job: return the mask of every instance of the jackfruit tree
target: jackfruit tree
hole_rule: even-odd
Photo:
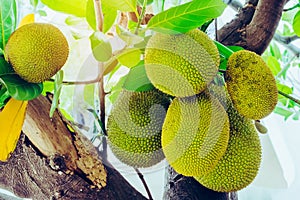
[[[250,0],[246,2],[217,0],[204,1],[114,0],[0,0],[0,187],[19,197],[0,192],[0,199],[18,199],[22,198],[41,199],[174,199],[234,200],[243,199],[247,193],[251,199],[256,190],[257,179],[269,181],[270,177],[264,174],[264,170],[275,171],[274,176],[279,176],[276,167],[265,162],[274,159],[265,141],[275,129],[266,125],[266,121],[279,116],[287,120],[298,120],[300,113],[300,102],[297,98],[297,80],[293,75],[299,73],[299,59],[300,51],[297,45],[300,34],[300,4],[294,0]],[[281,147],[276,147],[275,153],[280,151]]]

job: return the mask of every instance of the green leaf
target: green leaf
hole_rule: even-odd
[[[9,94],[6,88],[1,86],[0,85],[1,90],[0,91],[0,109],[2,109],[4,107],[11,96]]]
[[[275,42],[272,42],[270,46],[270,51],[272,56],[273,56],[277,59],[281,59],[282,57],[282,55],[278,46]]]
[[[50,8],[57,11],[65,13],[74,15],[80,17],[85,17],[86,13],[86,7],[87,1],[85,0],[41,0],[42,3],[46,5]]]
[[[83,94],[84,100],[89,106],[93,108],[95,107],[94,102],[95,104],[95,84],[87,84],[89,85],[85,85]]]
[[[52,93],[54,90],[54,82],[50,81],[47,81],[43,82],[43,88],[42,95],[45,96],[46,96],[47,92],[48,92]]]
[[[114,87],[112,87],[111,92],[109,94],[109,99],[112,104],[114,104],[114,103],[118,97],[123,88],[123,86],[127,78],[127,75],[123,76],[122,76]]]
[[[5,61],[5,60],[1,55],[0,58],[0,76],[2,75],[14,73],[14,71],[9,63]]]
[[[198,1],[194,1],[175,7],[171,8],[156,15],[150,20],[148,24],[148,28],[157,31],[165,33],[184,33],[201,26],[206,22],[221,15],[226,7],[222,0],[212,0],[202,1],[196,0]]]
[[[244,48],[239,46],[228,46],[228,48],[234,52],[241,51],[239,50],[244,50]]]
[[[86,10],[86,19],[91,28],[92,28],[95,32],[97,28],[96,25],[96,20],[95,11],[94,4],[94,0],[89,0],[87,1]]]
[[[130,68],[135,66],[140,62],[141,52],[138,48],[130,48],[125,50],[121,53],[116,56],[119,62],[123,65]]]
[[[102,4],[102,9],[104,17],[103,27],[103,31],[104,33],[108,32],[113,25],[117,17],[118,11],[117,13],[117,9],[115,9],[110,6],[112,4],[106,5],[108,4]]]
[[[58,107],[59,102],[59,98],[61,93],[62,86],[64,74],[62,70],[61,69],[58,73],[57,72],[55,76],[54,89],[54,93],[52,102],[49,114],[50,118],[52,118],[55,111]]]
[[[107,38],[102,32],[96,31],[90,36],[90,40],[92,48],[93,56],[94,54],[95,59],[101,62],[104,62],[109,60],[112,56],[112,47],[110,43]]]
[[[13,32],[16,28],[17,19],[16,6],[16,1],[14,0],[0,0],[0,47],[3,51],[5,48],[5,46],[9,37]],[[2,54],[0,54],[1,55],[4,53],[2,52],[1,51]]]
[[[138,0],[138,5],[143,6],[144,0]],[[153,3],[153,0],[147,0],[147,5],[149,5]]]
[[[136,35],[128,31],[123,29],[122,27],[118,26],[116,26],[116,31],[119,37],[125,42],[129,45],[132,45],[137,44],[143,41],[143,37]]]
[[[284,116],[284,119],[287,120],[289,116],[290,117],[293,113],[293,112],[287,108],[283,107],[276,106],[274,110],[274,113],[276,113],[282,116]]]
[[[75,16],[70,15],[72,16],[68,16],[65,20],[65,23],[70,26],[74,26],[80,24],[84,22],[83,19],[84,18],[80,18]]]
[[[142,61],[139,65],[131,69],[128,74],[127,78],[124,84],[123,88],[131,91],[135,91],[139,92],[144,91],[148,91],[154,89],[154,87],[148,78],[146,72],[145,67],[143,62]]]
[[[37,7],[39,0],[30,0],[30,4],[35,8]]]
[[[278,91],[280,91],[286,94],[292,94],[293,93],[293,89],[290,87],[286,85],[279,83],[277,83],[277,87]]]
[[[117,57],[113,57],[110,59],[104,64],[104,70],[103,75],[107,75],[109,73],[113,70],[115,69],[115,68],[119,63],[117,59],[115,58]]]
[[[102,0],[101,3],[106,6],[108,6],[113,9],[123,11],[130,12],[134,12],[136,11],[137,1],[138,0]]]
[[[296,35],[300,37],[300,9],[296,14],[293,20],[293,27],[294,31],[296,34]]]
[[[7,88],[8,92],[14,99],[19,100],[31,100],[37,97],[42,93],[43,89],[43,84],[41,83],[37,84],[35,83],[31,83],[27,82],[19,77],[18,75],[14,74],[7,74],[9,75],[4,75],[0,77],[0,82]]]
[[[274,76],[275,76],[281,71],[281,67],[280,64],[276,58],[272,56],[269,56],[267,59],[267,64],[271,70]]]

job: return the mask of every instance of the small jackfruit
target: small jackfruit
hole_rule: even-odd
[[[62,67],[65,63],[68,57],[69,49],[67,41],[65,37],[61,31],[57,28],[51,24],[39,23],[31,23],[20,27],[11,35],[5,48],[5,52],[8,60],[11,64],[16,73],[23,79],[29,82],[36,83],[42,82],[50,78],[58,72]]]
[[[255,120],[263,118],[270,114],[274,109],[277,103],[278,93],[275,79],[271,71],[267,65],[260,56],[250,51],[246,50],[242,50],[232,54],[229,58],[227,64],[227,68],[225,76],[226,82],[228,87],[228,91],[231,97],[234,106],[240,114],[250,119],[254,119]]]
[[[224,155],[213,170],[203,176],[197,176],[194,178],[207,188],[220,192],[230,192],[239,190],[249,185],[253,181],[257,174],[260,166],[262,152],[259,138],[254,126],[253,121],[242,116],[239,113],[233,106],[225,91],[212,89],[210,91],[217,93],[218,98],[223,105],[226,105],[230,123],[230,135],[227,149]],[[220,88],[219,86],[213,86]],[[221,96],[219,92],[219,91],[221,91]]]
[[[256,129],[259,133],[266,134],[268,131],[267,127],[264,126],[259,120],[255,120],[255,124],[254,122]]]
[[[186,176],[201,176],[213,169],[213,168],[224,154],[228,143],[229,135],[229,122],[228,117],[224,109],[217,99],[210,95],[204,92],[195,96],[183,98],[175,98],[172,102],[168,110],[162,131],[162,146],[166,159],[175,171]]]
[[[218,49],[212,40],[203,32],[197,29],[182,34],[171,35],[167,34],[157,33],[150,38],[147,44],[145,52],[145,68],[149,79],[156,88],[170,95],[178,97],[183,97],[192,96],[201,92],[206,88],[207,84],[211,82],[217,73],[220,60]]]
[[[161,161],[164,157],[161,147],[161,130],[170,101],[166,95],[157,90],[142,92],[135,92],[123,90],[114,105],[108,118],[107,128],[108,140],[111,149],[115,156],[121,161],[126,164],[137,168],[144,167],[149,167]]]

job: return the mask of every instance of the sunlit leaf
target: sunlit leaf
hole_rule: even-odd
[[[293,89],[290,87],[286,85],[279,83],[277,83],[277,86],[278,90],[286,94],[292,94],[293,93]]]
[[[21,20],[21,21],[19,25],[17,26],[20,27],[27,24],[32,23],[33,23],[35,19],[35,15],[32,13],[27,15]]]
[[[118,80],[118,81],[116,85],[112,88],[110,94],[109,92],[109,97],[108,97],[111,103],[113,104],[115,102],[123,88],[123,86],[127,78],[127,75],[123,76]]]
[[[138,0],[138,4],[141,6],[142,6],[145,0]],[[153,0],[147,0],[147,5],[149,5],[153,3]]]
[[[177,32],[183,33],[201,26],[206,22],[221,15],[226,7],[226,3],[225,5],[222,0],[208,0],[206,1],[194,1],[171,8],[158,14],[151,18],[148,24],[148,28],[157,31],[167,33],[179,33]]]
[[[274,113],[276,113],[282,116],[284,116],[284,118],[285,120],[289,118],[287,117],[290,117],[294,112],[290,110],[287,108],[276,106],[274,110]]]
[[[281,71],[281,67],[280,64],[276,58],[272,56],[269,56],[267,59],[267,64],[271,70],[274,76],[275,76]]]
[[[30,4],[35,8],[38,4],[39,0],[30,0]]]
[[[54,82],[50,81],[46,81],[44,82],[43,83],[43,88],[42,95],[46,96],[47,92],[48,92],[52,93],[54,90]]]
[[[22,128],[25,117],[26,108],[27,106],[27,102],[25,101],[19,101],[12,98],[11,98],[0,113],[0,125],[1,129],[0,134],[0,161],[7,161],[7,160],[16,147]]]
[[[104,62],[108,60],[112,57],[112,47],[110,43],[107,38],[102,32],[96,31],[90,36],[90,40],[94,57],[95,57],[95,59],[101,62]]]
[[[65,23],[70,26],[74,26],[80,24],[84,22],[83,19],[83,18],[76,17],[76,16],[71,15],[69,16],[65,19]]]
[[[123,29],[122,27],[118,26],[116,26],[116,31],[119,37],[129,45],[132,45],[137,44],[143,41],[143,37],[139,36],[128,31]]]
[[[137,92],[152,90],[154,87],[148,78],[146,72],[144,64],[141,62],[138,66],[131,68],[130,72],[129,72],[126,80],[123,87],[128,90],[133,91],[139,91]]]
[[[130,68],[135,66],[140,62],[141,52],[138,48],[129,48],[131,49],[127,49],[120,54],[116,56],[119,62],[123,65]]]
[[[115,68],[118,64],[119,63],[116,57],[113,57],[107,61],[104,65],[104,70],[103,75],[106,75],[115,69]]]
[[[93,108],[94,108],[95,94],[95,85],[93,84],[87,84],[89,85],[85,85],[83,94],[84,100],[87,104]]]
[[[117,17],[117,13],[118,13],[116,8],[111,7],[111,4],[106,5],[108,4],[103,3],[102,5],[102,9],[104,17],[103,28],[103,32],[105,33],[110,30],[110,29],[113,25]]]
[[[131,12],[135,12],[136,11],[137,1],[138,0],[101,0],[102,4],[106,6],[110,6],[112,8],[116,10]]]
[[[69,14],[72,14],[79,17],[85,17],[86,13],[86,5],[87,1],[85,0],[41,0],[42,3],[46,5],[50,8],[54,10]]]
[[[16,8],[16,1],[14,0],[0,0],[0,49],[4,50],[4,48],[6,44],[8,39],[11,34],[16,28],[17,17]],[[4,53],[3,52],[0,54],[0,55]]]
[[[40,95],[43,89],[43,84],[41,83],[38,84],[34,83],[29,83],[20,78],[18,75],[14,74],[7,74],[9,75],[4,75],[0,77],[0,81],[7,89],[10,95],[14,98],[18,100],[31,100],[35,98]]]
[[[296,35],[300,37],[300,9],[295,16],[293,20],[293,27],[294,31],[296,34]]]
[[[110,30],[116,19],[117,15],[117,9],[111,6],[111,4],[108,4],[107,6],[107,2],[102,2],[102,10],[104,18],[103,21],[103,33],[105,33]],[[86,17],[87,21],[94,31],[98,30],[97,29],[96,24],[96,20],[94,4],[94,0],[88,0],[87,2]]]
[[[49,115],[51,119],[55,111],[58,107],[59,101],[59,99],[61,92],[62,87],[63,79],[64,74],[62,70],[61,69],[58,73],[57,72],[55,76],[54,89],[54,93],[52,102],[49,114]]]

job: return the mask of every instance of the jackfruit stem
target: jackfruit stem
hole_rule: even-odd
[[[149,200],[153,200],[153,198],[151,194],[150,190],[146,182],[142,173],[136,168],[134,168],[134,169],[141,180],[146,191],[149,198]]]
[[[278,89],[278,93],[283,96],[291,100],[299,105],[300,105],[300,100],[293,97],[279,90]]]

